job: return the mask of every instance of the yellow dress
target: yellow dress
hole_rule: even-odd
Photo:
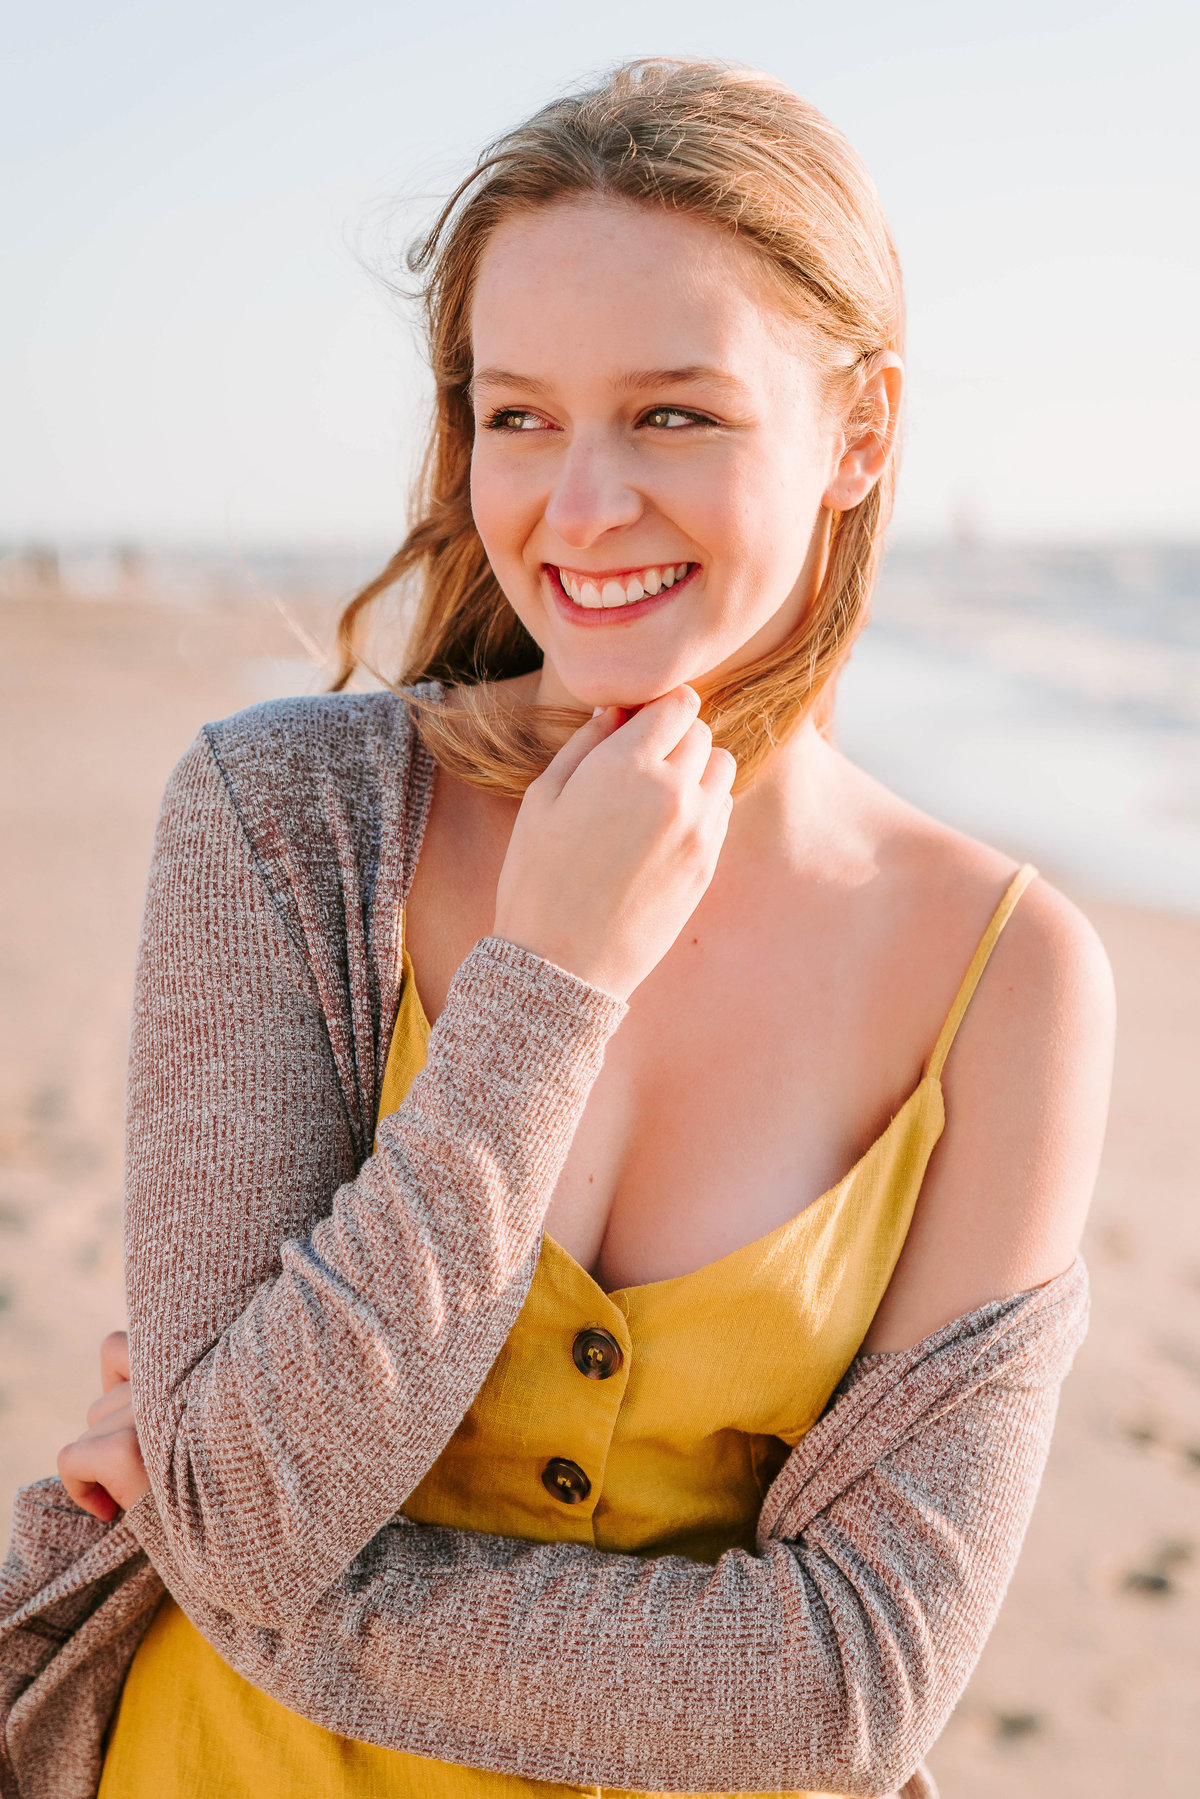
[[[944,1128],[941,1066],[998,935],[1034,871],[1026,866],[1015,877],[988,927],[917,1088],[866,1153],[837,1185],[781,1227],[691,1274],[606,1293],[562,1247],[546,1236],[525,1304],[495,1365],[447,1448],[402,1508],[413,1520],[541,1541],[575,1541],[610,1550],[715,1562],[729,1546],[753,1549],[761,1498],[792,1447],[817,1419],[864,1338],[903,1245],[930,1153]],[[295,1715],[230,1669],[168,1598],[134,1657],[113,1726],[98,1799],[501,1799],[552,1799],[600,1790],[537,1782],[445,1763],[347,1739]],[[424,1060],[429,1030],[405,950],[400,1006],[389,1050],[379,1117],[397,1109]]]

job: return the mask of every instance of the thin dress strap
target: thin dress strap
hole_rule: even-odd
[[[948,1054],[965,1013],[998,939],[1026,888],[1039,872],[1032,864],[1025,864],[1016,873],[1000,901],[982,938],[956,996],[928,1063],[927,1076],[940,1077]]]

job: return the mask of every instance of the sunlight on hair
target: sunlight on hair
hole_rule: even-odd
[[[903,348],[904,310],[899,264],[875,188],[852,146],[817,110],[771,77],[716,62],[651,58],[619,66],[599,86],[559,98],[488,147],[408,259],[420,279],[437,400],[411,531],[388,565],[347,606],[339,623],[336,690],[344,688],[365,658],[369,615],[378,598],[396,587],[410,594],[413,611],[400,665],[385,678],[396,687],[432,680],[460,689],[453,708],[417,698],[420,730],[440,766],[478,787],[517,798],[587,711],[537,707],[498,697],[489,684],[536,670],[542,655],[497,584],[472,519],[469,488],[472,445],[470,303],[479,259],[494,229],[512,215],[578,196],[597,196],[680,210],[740,237],[759,252],[787,311],[810,328],[831,402],[853,416],[871,355]],[[895,487],[895,455],[863,501],[850,511],[826,515],[826,562],[814,601],[787,642],[715,685],[697,683],[715,742],[736,756],[739,789],[806,717],[828,732],[835,678],[866,618]]]

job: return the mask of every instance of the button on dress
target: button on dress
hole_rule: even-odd
[[[976,952],[920,1082],[878,1138],[839,1183],[782,1226],[690,1274],[606,1293],[567,1251],[546,1235],[525,1304],[482,1388],[445,1450],[401,1508],[412,1521],[547,1542],[565,1541],[647,1556],[671,1554],[713,1564],[728,1550],[752,1551],[764,1493],[794,1445],[818,1419],[864,1338],[903,1246],[929,1158],[945,1124],[940,1074],[950,1045],[1000,932],[1035,871],[1026,865],[1014,878]],[[357,1742],[294,1715],[228,1667],[168,1597],[133,1659],[110,1739],[97,1799],[504,1799],[547,1799],[602,1792],[492,1773]],[[400,1001],[384,1078],[379,1118],[397,1109],[423,1064],[429,1031],[405,948]]]

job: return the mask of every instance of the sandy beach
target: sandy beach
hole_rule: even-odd
[[[141,596],[74,599],[50,583],[0,598],[3,744],[0,989],[0,1524],[5,1533],[13,1489],[53,1469],[58,1444],[76,1433],[97,1386],[96,1344],[122,1317],[120,1252],[121,1140],[127,1014],[142,892],[156,807],[167,773],[200,724],[276,691],[302,652],[283,618],[267,601],[205,594],[163,605]],[[1200,1139],[1196,1126],[1200,1044],[1200,921],[1074,896],[1095,921],[1115,965],[1120,1005],[1119,1053],[1110,1133],[1086,1247],[1094,1286],[1092,1331],[1064,1395],[1056,1446],[1020,1569],[979,1669],[931,1760],[946,1799],[1191,1799],[1200,1766]]]

